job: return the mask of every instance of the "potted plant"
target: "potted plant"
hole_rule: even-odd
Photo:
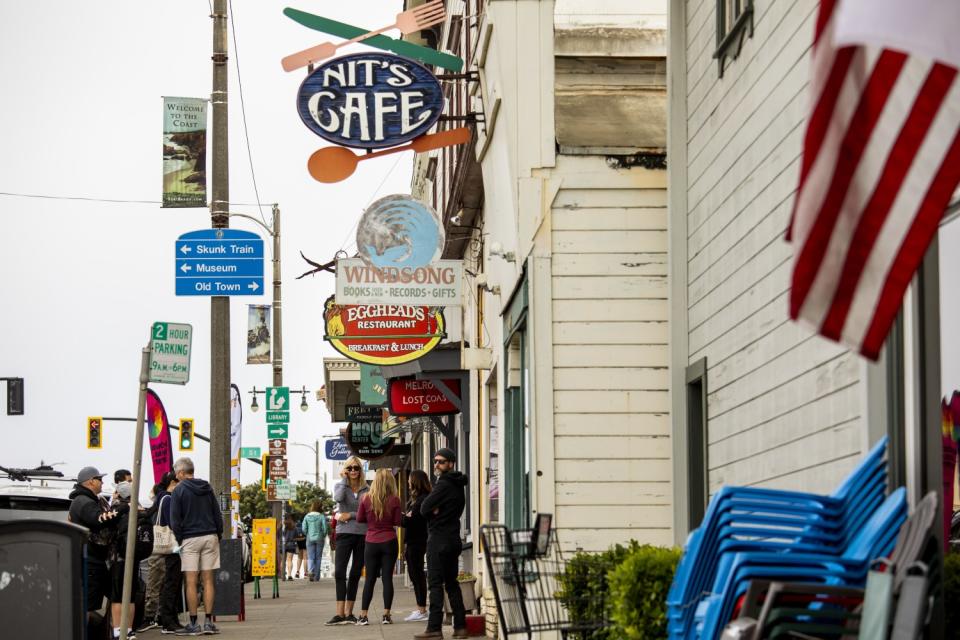
[[[476,585],[477,577],[469,572],[460,571],[457,576],[457,580],[461,589],[462,599],[466,611],[470,612],[476,610],[477,606]],[[445,593],[444,598],[444,612],[450,615],[451,611],[449,601]]]

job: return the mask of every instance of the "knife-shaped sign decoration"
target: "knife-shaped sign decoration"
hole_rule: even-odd
[[[311,29],[342,38],[360,40],[366,45],[387,51],[431,65],[458,72],[463,69],[464,64],[461,58],[412,43],[382,35],[370,35],[370,30],[343,23],[288,7],[283,10],[283,14],[298,23]],[[284,58],[283,66],[288,71],[306,65],[311,59],[310,49]],[[308,61],[301,64],[303,57]]]

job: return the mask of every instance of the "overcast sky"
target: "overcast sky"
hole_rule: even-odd
[[[195,417],[198,433],[209,433],[209,298],[174,296],[174,242],[181,233],[211,227],[208,209],[161,209],[163,95],[210,98],[212,29],[209,4],[201,0],[103,1],[91,2],[0,3],[0,122],[4,132],[0,192],[154,202],[141,204],[0,196],[0,375],[25,377],[26,415],[13,418],[0,408],[0,465],[30,467],[44,460],[71,476],[88,463],[110,472],[133,461],[133,423],[106,423],[102,451],[85,449],[86,416],[135,416],[140,355],[153,320],[192,323],[194,330],[190,381],[186,386],[153,384],[174,424],[179,417]],[[329,39],[282,16],[283,2],[233,0],[237,49],[230,33],[230,193],[233,211],[259,215],[245,139],[237,69],[237,57],[253,164],[263,215],[269,219],[270,203],[279,202],[282,213],[284,383],[311,391],[309,412],[292,411],[290,440],[309,443],[337,431],[312,392],[323,384],[322,357],[338,355],[322,341],[322,303],[334,290],[330,274],[295,280],[309,267],[298,254],[326,262],[341,248],[353,250],[353,225],[373,196],[409,192],[410,153],[361,163],[353,177],[333,186],[316,183],[305,170],[308,156],[326,143],[305,127],[296,113],[295,94],[306,71],[283,72],[280,58]],[[245,365],[247,304],[270,304],[270,295],[234,298],[231,303],[232,379],[244,393],[244,446],[265,446],[264,412],[250,413],[248,389],[272,383],[270,365]],[[402,4],[399,0],[351,3],[305,0],[293,7],[371,29],[392,23]],[[293,480],[314,478],[313,453],[304,447],[289,447]],[[208,445],[197,442],[198,476],[208,477]],[[230,226],[263,234],[252,222],[234,217]],[[243,483],[259,478],[258,465],[243,465]]]

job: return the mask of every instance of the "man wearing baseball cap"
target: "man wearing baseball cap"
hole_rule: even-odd
[[[427,519],[428,529],[427,551],[428,581],[430,611],[426,630],[413,636],[417,639],[443,639],[442,630],[444,590],[448,597],[453,616],[454,638],[468,638],[465,620],[465,609],[460,588],[457,579],[459,558],[462,551],[460,519],[465,509],[465,490],[468,480],[461,472],[454,470],[457,455],[450,448],[439,448],[433,458],[434,470],[438,477],[431,492],[422,502],[421,513]]]
[[[87,528],[90,532],[87,547],[87,610],[91,611],[99,609],[109,591],[110,583],[110,576],[107,565],[111,544],[115,536],[118,522],[115,513],[111,511],[106,499],[100,496],[103,474],[94,467],[88,466],[81,469],[77,476],[77,482],[70,496],[69,520],[73,523]]]

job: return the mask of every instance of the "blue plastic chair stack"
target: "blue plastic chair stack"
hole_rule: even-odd
[[[701,638],[717,638],[733,614],[737,600],[747,591],[750,581],[755,579],[814,583],[837,586],[864,586],[871,562],[875,559],[888,556],[894,547],[900,528],[907,516],[906,489],[900,488],[891,494],[862,527],[847,546],[832,553],[784,552],[755,551],[724,554],[714,582],[711,595],[702,600],[696,618],[702,618],[702,628],[698,631]]]
[[[833,494],[828,496],[799,492],[747,487],[725,487],[713,496],[700,527],[691,533],[668,595],[668,631],[671,638],[699,638],[694,619],[697,605],[706,596],[711,594],[723,559],[738,552],[757,551],[784,553],[811,553],[840,555],[884,501],[887,480],[886,443],[885,437],[870,451]]]

